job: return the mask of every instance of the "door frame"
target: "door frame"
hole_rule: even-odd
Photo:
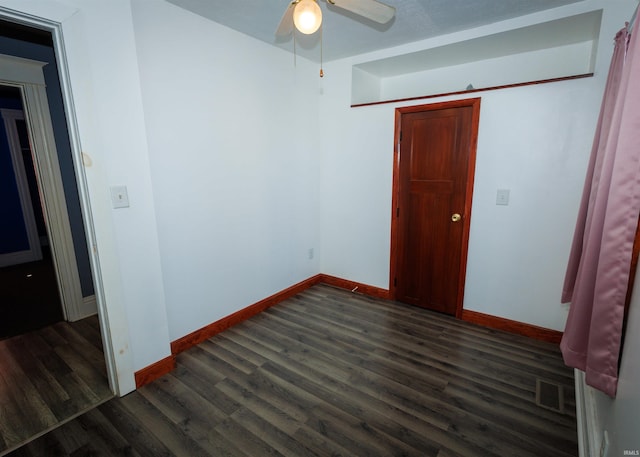
[[[107,310],[103,279],[99,264],[95,231],[89,196],[89,189],[84,168],[83,157],[80,141],[80,135],[71,88],[66,51],[64,44],[62,23],[52,20],[32,15],[0,6],[0,17],[7,20],[50,32],[53,40],[53,48],[55,53],[66,120],[75,172],[90,260],[97,308],[98,312],[109,386],[112,392],[117,395],[135,390],[132,377],[126,376],[130,367],[130,354],[123,363],[127,366],[120,366],[116,359],[116,355],[119,351],[114,347],[114,339]],[[121,331],[116,334],[119,342],[128,348],[129,340],[126,331]],[[43,115],[50,119],[50,115],[47,109]],[[25,108],[25,116],[29,117],[30,113]],[[35,97],[39,104],[41,94]],[[75,265],[75,256],[71,259]],[[53,136],[48,139],[53,143]],[[82,297],[80,292],[80,301],[83,302]]]
[[[404,114],[453,108],[472,107],[472,121],[469,157],[464,209],[462,215],[463,232],[462,237],[462,249],[458,281],[458,296],[455,317],[460,319],[462,315],[466,274],[467,257],[468,249],[475,169],[481,98],[474,98],[403,107],[395,108],[395,124],[392,195],[391,233],[390,254],[390,275],[389,284],[390,298],[394,301],[397,297],[397,287],[396,282],[398,267],[398,239],[399,235],[398,224],[399,215],[400,169],[401,149],[400,151],[402,118]]]

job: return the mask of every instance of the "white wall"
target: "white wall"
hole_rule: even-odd
[[[155,217],[149,167],[148,148],[145,135],[138,70],[130,6],[127,0],[106,3],[101,1],[74,0],[73,4],[79,8],[79,12],[64,23],[63,28],[75,105],[81,137],[82,150],[93,158],[93,166],[85,170],[90,189],[91,207],[94,220],[105,298],[112,334],[120,331],[120,324],[129,329],[130,347],[133,359],[133,372],[163,358],[169,354],[167,318],[164,303]],[[131,207],[117,210],[111,209],[108,186],[127,185]],[[121,321],[112,322],[116,306],[124,308],[126,315],[126,325]]]
[[[318,67],[299,57],[295,68],[292,55],[212,22],[165,2],[133,0],[133,13],[159,236],[164,289],[166,297],[170,339],[174,340],[318,273],[318,258],[309,259],[309,248],[319,253],[318,210]]]
[[[566,308],[560,305],[560,293],[597,116],[611,56],[613,36],[629,17],[636,4],[634,0],[616,1],[592,0],[478,29],[327,64],[323,95],[321,99],[322,147],[323,152],[321,200],[322,272],[385,288],[389,285],[389,261],[394,114],[396,107],[449,100],[453,97],[349,109],[351,66],[355,64],[442,45],[605,7],[594,78],[470,94],[482,97],[464,308],[557,330],[565,328]],[[508,207],[494,205],[498,188],[511,189],[511,201]],[[495,71],[509,71],[508,66]]]

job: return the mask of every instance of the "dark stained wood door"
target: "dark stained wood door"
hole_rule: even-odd
[[[398,109],[396,115],[397,146],[394,179],[394,224],[392,228],[392,247],[392,288],[396,300],[453,315],[461,315],[473,180],[480,98],[453,102]]]

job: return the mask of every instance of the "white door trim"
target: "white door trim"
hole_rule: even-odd
[[[600,453],[602,442],[604,438],[604,433],[597,412],[597,406],[593,388],[587,385],[585,381],[585,372],[574,368],[576,412],[578,439],[579,457],[597,457]]]
[[[30,191],[16,122],[18,120],[25,120],[23,111],[18,109],[13,109],[1,108],[0,113],[3,120],[18,192],[29,248],[28,249],[2,254],[0,254],[0,267],[41,260],[42,256],[41,246],[34,214]]]
[[[94,221],[90,198],[90,188],[83,160],[80,132],[72,88],[67,51],[65,46],[63,30],[69,32],[75,44],[80,38],[75,27],[76,23],[66,23],[77,16],[77,9],[61,3],[53,2],[24,2],[20,0],[1,0],[13,6],[8,7],[0,6],[0,17],[17,23],[51,32],[66,119],[82,214],[92,270],[96,302],[99,316],[108,377],[111,389],[116,395],[123,395],[136,389],[135,382],[131,341],[126,313],[118,301],[107,303],[105,285],[96,239],[96,223],[101,221]],[[107,268],[111,266],[107,261]],[[112,287],[117,288],[117,283]]]
[[[64,44],[61,22],[0,6],[0,17],[31,27],[42,29],[51,32],[60,82],[60,86],[66,117],[73,162],[75,170],[79,196],[92,271],[95,294],[95,300],[85,300],[86,304],[96,304],[100,318],[100,326],[110,388],[117,395],[126,393],[135,389],[131,351],[116,350],[114,339],[117,340],[118,348],[130,346],[126,322],[121,319],[120,310],[114,312],[119,325],[114,335],[111,330],[110,314],[107,310],[104,287],[98,256],[95,231],[89,196],[89,188],[82,160],[82,153],[78,123],[71,87],[66,50]]]

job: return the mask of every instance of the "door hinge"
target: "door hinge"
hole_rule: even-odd
[[[396,217],[399,217],[399,207],[397,207],[396,212]]]
[[[399,141],[402,141],[402,131],[400,131],[399,136]]]

